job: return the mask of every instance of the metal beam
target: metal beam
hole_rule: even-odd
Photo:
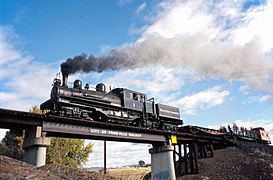
[[[135,132],[122,130],[115,130],[103,128],[93,127],[84,126],[59,123],[51,122],[44,122],[43,125],[43,132],[47,132],[47,136],[52,136],[50,135],[59,136],[69,136],[69,137],[73,136],[78,138],[91,139],[99,140],[116,141],[137,142],[145,143],[160,142],[165,142],[167,141],[166,136],[162,135],[158,135],[139,132]]]
[[[30,126],[41,126],[42,122],[42,120],[44,117],[44,115],[41,115],[28,112],[18,111],[13,110],[3,109],[0,108],[0,128],[17,129],[23,129]]]

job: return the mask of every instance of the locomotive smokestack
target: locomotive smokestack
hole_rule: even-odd
[[[67,87],[69,86],[67,86],[68,80],[68,73],[62,72],[63,82],[62,86]]]

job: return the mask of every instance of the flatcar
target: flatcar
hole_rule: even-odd
[[[89,84],[87,84],[83,87],[82,81],[78,80],[74,80],[73,87],[68,87],[67,83],[68,81],[68,75],[63,74],[63,82],[58,78],[54,78],[53,85],[51,92],[50,99],[40,105],[40,110],[47,110],[52,114],[69,117],[92,120],[125,125],[142,127],[154,129],[159,129],[172,131],[176,131],[177,127],[183,124],[183,120],[180,119],[180,115],[179,108],[154,102],[154,98],[148,99],[145,94],[125,88],[113,88],[110,92],[106,92],[106,86],[102,83],[97,84],[94,89],[89,88]]]

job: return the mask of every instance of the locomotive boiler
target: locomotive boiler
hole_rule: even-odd
[[[72,87],[68,87],[67,83],[68,79],[68,75],[63,73],[63,82],[57,78],[54,79],[50,97],[51,98],[40,105],[40,110],[47,110],[52,114],[69,117],[112,123],[130,126],[135,126],[156,129],[175,131],[178,126],[183,124],[183,122],[180,118],[179,108],[163,104],[155,103],[154,98],[148,99],[145,94],[124,88],[115,88],[109,92],[106,91],[106,86],[101,83],[97,84],[95,88],[91,89],[87,83],[84,87],[80,80],[75,80]]]

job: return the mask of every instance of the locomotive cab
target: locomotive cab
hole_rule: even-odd
[[[146,95],[141,93],[136,92],[128,89],[125,89],[123,92],[123,106],[126,108],[138,111],[142,111],[143,109],[143,105],[145,98],[146,100]]]
[[[146,99],[147,99],[145,94],[134,91],[128,89],[122,88],[114,88],[110,93],[114,94],[119,97],[121,98],[121,105],[125,108],[135,111],[142,112],[144,109],[146,113],[150,114],[154,114],[155,110],[154,109],[154,102],[150,101],[146,101]]]

